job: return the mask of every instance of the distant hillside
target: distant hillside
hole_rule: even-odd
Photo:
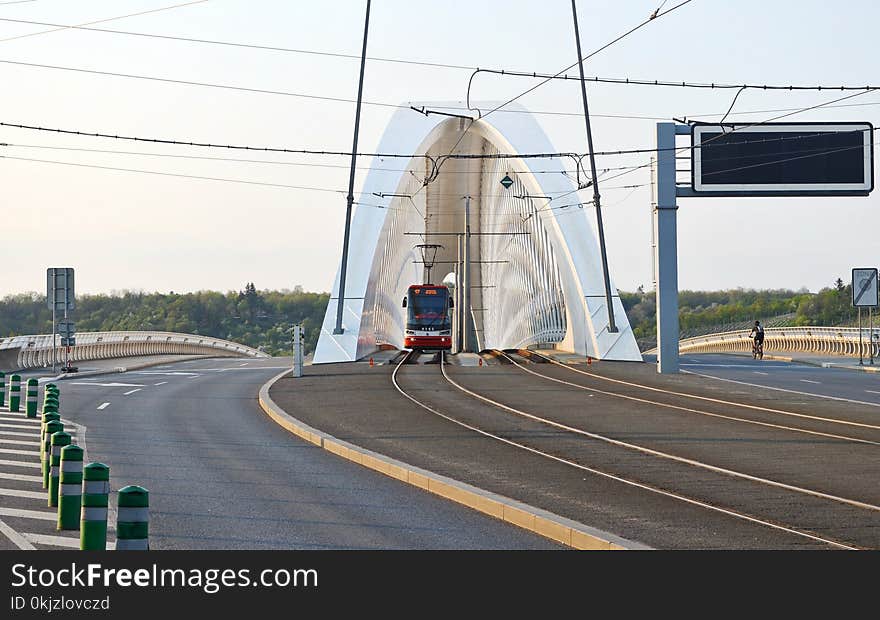
[[[679,314],[681,337],[690,337],[711,333],[745,329],[757,319],[769,327],[809,325],[824,326],[850,325],[855,321],[856,311],[851,304],[851,287],[838,279],[833,286],[814,293],[799,291],[738,289],[714,292],[704,291],[679,291]],[[640,348],[645,350],[656,346],[656,301],[654,292],[639,291],[634,293],[619,293]]]
[[[209,291],[183,294],[142,293],[129,291],[111,295],[83,295],[77,297],[77,307],[72,317],[78,331],[149,330],[191,333],[226,339],[262,349],[269,354],[290,355],[293,324],[303,322],[306,338],[306,354],[314,350],[329,298],[328,294],[303,292],[299,286],[292,291],[258,291],[253,283],[248,283],[243,291],[222,293]],[[51,311],[47,308],[45,295],[31,293],[8,296],[0,300],[0,337],[26,334],[51,333]]]
[[[290,354],[291,326],[302,321],[305,328],[307,353],[314,351],[329,297],[327,293],[305,293],[299,286],[292,291],[259,291],[249,282],[242,291],[225,293],[206,291],[186,294],[127,292],[109,295],[82,295],[77,298],[77,309],[73,317],[78,331],[150,330],[192,333],[227,339],[262,349],[271,354]],[[683,337],[747,328],[756,318],[769,326],[798,325],[851,325],[855,320],[855,311],[851,306],[851,287],[838,280],[835,285],[817,293],[777,290],[680,291],[680,329]],[[51,332],[51,313],[46,306],[45,296],[30,293],[4,297],[0,302],[0,336]],[[654,293],[641,291],[633,293],[620,292],[621,298],[641,350],[656,346],[656,310]]]

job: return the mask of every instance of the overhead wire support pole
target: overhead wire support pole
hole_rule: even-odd
[[[470,313],[471,299],[470,287],[471,285],[471,275],[470,271],[471,259],[470,238],[471,240],[470,221],[470,211],[471,195],[464,196],[465,204],[465,223],[463,255],[463,300],[462,307],[463,318],[462,327],[463,343],[462,352],[472,352],[471,339],[471,322],[472,318]]]
[[[572,0],[572,10],[575,34],[582,97],[586,127],[594,201],[596,211],[597,225],[605,290],[606,302],[608,313],[608,332],[613,333],[618,331],[615,322],[605,241],[596,164],[592,138],[587,96],[584,75],[583,62],[576,9],[576,0]]]
[[[337,309],[336,324],[332,334],[338,335],[344,333],[342,322],[344,304],[347,266],[350,234],[352,208],[354,200],[353,192],[357,154],[359,126],[368,35],[368,30],[371,0],[367,0],[359,81],[354,128],[349,184],[348,189],[346,214],[339,287],[337,301]]]

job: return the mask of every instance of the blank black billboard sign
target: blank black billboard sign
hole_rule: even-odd
[[[755,125],[694,125],[692,129],[692,186],[696,193],[719,196],[755,196],[866,195],[873,189],[873,126],[869,123],[770,123]]]

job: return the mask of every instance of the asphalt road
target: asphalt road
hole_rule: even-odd
[[[150,489],[150,542],[153,549],[557,549],[562,548],[545,539],[345,461],[303,441],[277,426],[260,409],[255,398],[261,384],[279,372],[287,360],[198,360],[112,375],[61,381],[62,416],[86,426],[88,459],[110,465],[112,492],[130,483]],[[38,527],[26,518],[1,517],[16,530]],[[0,496],[0,501],[23,506],[28,498]],[[4,480],[6,487],[27,483]],[[356,407],[356,395],[351,395],[350,406]]]
[[[755,360],[746,356],[715,354],[702,354],[681,356],[681,367],[683,371],[730,381],[788,391],[795,394],[845,399],[880,407],[880,373],[870,373],[838,368],[825,368],[775,360]]]

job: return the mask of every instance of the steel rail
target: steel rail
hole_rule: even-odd
[[[722,514],[815,541],[821,542],[840,549],[851,550],[858,550],[861,548],[838,541],[720,506],[715,505],[654,486],[633,480],[578,463],[531,447],[468,424],[443,413],[409,394],[399,383],[398,374],[402,366],[406,364],[412,352],[410,350],[392,371],[392,382],[399,393],[421,408],[448,421],[484,436],[501,442],[505,444],[574,468],[633,487]],[[441,371],[446,381],[463,392],[505,410],[529,417],[534,417],[468,390],[451,380],[446,371],[445,354],[441,354]]]

